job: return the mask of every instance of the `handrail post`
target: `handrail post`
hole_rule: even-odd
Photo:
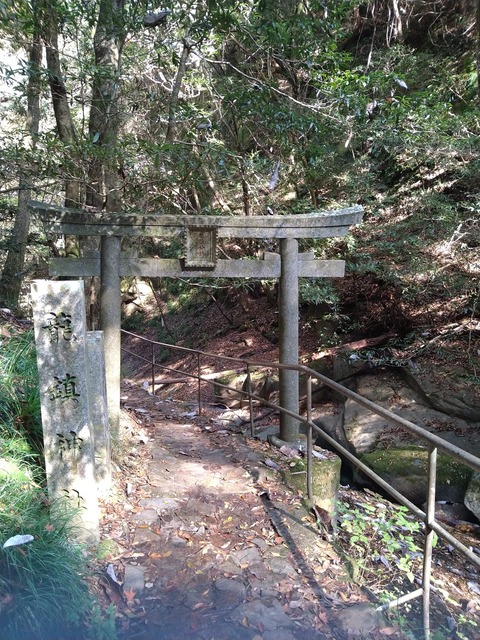
[[[435,520],[436,479],[437,461],[437,448],[431,444],[428,453],[428,482],[426,511],[425,534],[424,551],[422,584],[423,596],[423,620],[424,636],[425,640],[429,640],[430,636],[430,607],[431,585],[431,573],[433,545],[435,533],[432,526]]]
[[[312,405],[312,379],[310,374],[307,379],[307,419],[308,423],[307,428],[307,493],[308,499],[313,507],[313,492],[312,479],[313,435],[313,428],[311,423]]]
[[[254,438],[254,431],[253,408],[253,401],[251,391],[251,376],[250,365],[247,365],[247,379],[246,381],[248,398],[249,402],[249,409],[250,427],[251,437]]]
[[[152,395],[154,398],[155,394],[155,345],[152,341],[152,364],[151,371],[152,391]]]
[[[197,389],[198,399],[198,415],[202,415],[202,406],[201,383],[201,355],[198,351],[197,354],[197,365],[198,385]]]

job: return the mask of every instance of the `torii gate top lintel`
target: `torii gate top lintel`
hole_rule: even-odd
[[[72,209],[40,202],[31,201],[29,205],[30,211],[44,222],[49,224],[49,232],[72,235],[123,236],[135,237],[142,236],[160,237],[181,235],[187,229],[191,227],[215,229],[218,237],[271,238],[300,238],[339,237],[346,235],[351,225],[357,224],[362,220],[363,209],[360,205],[331,211],[320,211],[307,214],[298,214],[263,216],[238,216],[149,214],[97,212],[80,209]]]

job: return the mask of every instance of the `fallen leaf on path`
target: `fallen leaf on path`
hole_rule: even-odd
[[[328,622],[328,617],[326,613],[326,612],[323,611],[318,614],[318,619],[321,623],[326,625]]]
[[[300,458],[299,453],[297,449],[292,448],[285,445],[283,445],[279,450],[283,455],[289,458]]]
[[[199,625],[199,621],[197,617],[193,618],[192,618],[190,626],[193,631],[195,631],[198,629]]]
[[[99,583],[101,587],[104,591],[110,602],[115,603],[117,611],[120,611],[123,607],[125,603],[124,598],[123,598],[119,587],[113,586],[111,582],[101,579]]]
[[[188,541],[190,541],[192,540],[192,536],[188,533],[184,531],[180,530],[177,533],[178,536]]]
[[[136,591],[132,588],[129,589],[124,591],[124,595],[126,599],[127,603],[132,603],[134,600],[136,592],[134,592]]]
[[[467,602],[465,606],[465,610],[468,612],[471,612],[475,610],[477,604],[475,600],[471,600]]]
[[[172,550],[167,550],[169,551],[159,552],[153,552],[149,554],[149,557],[153,559],[165,558],[169,557],[172,553]]]

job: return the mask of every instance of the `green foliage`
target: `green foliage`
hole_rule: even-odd
[[[144,325],[144,316],[142,312],[136,311],[122,318],[122,328],[133,333],[139,332]]]
[[[324,305],[329,311],[329,315],[336,315],[339,307],[339,300],[338,293],[328,280],[320,278],[302,278],[299,282],[299,299],[301,304]]]
[[[83,618],[89,612],[92,602],[86,579],[86,564],[80,548],[70,541],[75,530],[72,521],[75,514],[64,504],[48,504],[45,495],[32,478],[32,466],[27,467],[18,456],[16,460],[17,472],[12,474],[10,466],[1,474],[0,493],[0,529],[3,543],[17,534],[33,536],[33,541],[27,544],[0,549],[0,622],[3,640],[14,640],[25,637],[34,637],[38,640],[50,640],[76,636],[75,630],[81,628]],[[14,465],[14,459],[10,458],[9,464]]]
[[[86,636],[88,640],[115,640],[117,636],[115,621],[116,609],[112,602],[104,611],[98,604],[94,604],[89,617],[87,630],[86,631]]]
[[[391,505],[366,499],[365,501],[353,503],[340,502],[338,508],[340,527],[339,537],[349,566],[352,579],[360,585],[368,584],[370,589],[377,592],[387,592],[391,598],[402,584],[405,578],[412,583],[414,579],[414,573],[418,566],[418,558],[421,554],[417,534],[421,529],[421,523],[413,518],[405,507]],[[385,572],[389,575],[385,581]]]
[[[435,625],[435,628],[431,628],[430,635],[431,640],[450,640],[453,638],[456,640],[471,640],[478,631],[478,626],[477,622],[467,615],[460,613],[454,618],[448,615],[448,623]],[[403,636],[409,640],[420,640],[424,638],[424,632],[420,621],[421,613],[415,603],[411,603],[398,608],[393,608],[389,615],[393,620],[401,631]]]
[[[43,440],[40,412],[40,405],[37,368],[33,332],[17,333],[11,337],[1,337],[0,362],[0,437],[18,439],[23,437],[36,453],[41,453]]]

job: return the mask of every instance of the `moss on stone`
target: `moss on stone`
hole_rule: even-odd
[[[405,494],[415,502],[423,501],[426,494],[427,478],[428,450],[413,446],[393,448],[366,453],[361,456],[362,461],[384,479],[403,493],[405,489],[410,495]],[[469,467],[446,455],[439,454],[437,460],[437,499],[441,499],[461,502],[473,472]]]
[[[112,558],[118,554],[120,549],[118,543],[113,540],[108,539],[104,539],[99,542],[96,551],[96,555],[99,560],[107,560]]]
[[[335,454],[331,454],[325,459],[313,458],[312,484],[314,503],[319,507],[325,510],[333,516],[335,512],[335,508],[340,481],[341,460]],[[291,487],[301,492],[303,496],[307,499],[307,461],[304,459],[294,459],[290,463],[284,474],[286,483]]]

